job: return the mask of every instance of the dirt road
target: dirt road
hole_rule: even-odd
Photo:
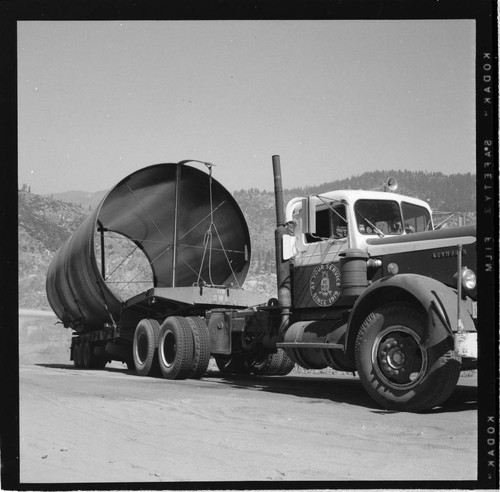
[[[99,371],[77,370],[69,363],[24,363],[21,359],[20,376],[20,483],[61,482],[67,483],[94,482],[310,480],[476,480],[476,446],[477,390],[475,377],[461,378],[457,390],[445,407],[426,414],[391,413],[378,409],[365,394],[358,379],[349,375],[291,374],[285,377],[258,377],[222,378],[215,368],[201,380],[174,381],[136,376],[119,363],[114,363]]]

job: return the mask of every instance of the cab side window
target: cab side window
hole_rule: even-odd
[[[345,206],[342,204],[332,206],[332,208],[324,208],[316,212],[316,234],[306,234],[306,242],[311,243],[329,239],[342,239],[347,237],[347,227]]]
[[[415,232],[419,232],[428,230],[432,228],[432,222],[431,217],[429,213],[425,208],[412,204],[405,202],[402,203],[402,208],[404,219],[404,223],[405,231],[407,234]]]

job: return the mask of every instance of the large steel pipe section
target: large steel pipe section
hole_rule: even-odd
[[[127,238],[143,252],[150,265],[154,287],[181,287],[195,284],[240,287],[244,282],[250,263],[250,239],[247,224],[238,205],[230,193],[207,172],[180,163],[176,164],[159,164],[144,168],[126,177],[105,196],[95,211],[81,225],[56,254],[49,268],[47,278],[47,296],[52,309],[65,325],[80,331],[102,328],[103,323],[118,321],[122,301],[111,290],[103,277],[99,263],[106,259],[96,261],[95,243],[101,230]]]
[[[104,322],[112,322],[112,316],[119,316],[120,302],[109,289],[101,275],[95,260],[94,247],[94,235],[98,210],[87,218],[77,230],[64,244],[55,255],[48,269],[46,285],[47,298],[56,316],[63,322],[64,326],[70,326],[79,332],[96,326],[101,328]]]

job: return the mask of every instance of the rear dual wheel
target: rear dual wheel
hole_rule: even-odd
[[[187,317],[173,316],[166,319],[160,328],[158,321],[151,319],[143,319],[139,323],[134,334],[133,349],[133,358],[135,367],[139,375],[148,376],[162,375],[168,379],[201,378],[205,373],[209,364],[210,354],[210,340],[208,328],[204,320],[198,317]]]
[[[224,356],[220,355],[215,357],[215,361],[218,368],[222,374],[227,375],[243,375],[250,374],[251,370],[251,367],[244,355],[239,354],[239,355],[228,356]]]
[[[277,352],[269,354],[260,359],[255,360],[251,365],[251,371],[257,375],[286,375],[293,369],[295,364],[282,349],[278,348]]]
[[[195,372],[194,363],[194,337],[191,325],[185,317],[173,316],[166,319],[160,329],[158,345],[158,359],[161,372],[166,379],[185,379],[192,376]]]
[[[97,364],[97,358],[94,356],[93,351],[93,347],[90,341],[86,339],[83,343],[83,366],[85,369],[89,369],[96,368]]]
[[[74,364],[75,368],[96,369],[101,369],[105,367],[107,360],[105,357],[94,354],[94,345],[91,341],[80,338],[76,342],[74,346],[73,352],[73,356]]]
[[[191,377],[196,379],[201,377],[206,373],[210,359],[210,336],[207,324],[201,317],[187,317],[186,319],[190,325],[192,331],[194,347],[192,370],[193,373]]]
[[[158,355],[158,344],[160,328],[158,322],[153,319],[143,319],[138,324],[135,331],[133,341],[133,360],[137,373],[142,376],[154,376],[159,374]]]
[[[73,357],[74,367],[78,369],[82,368],[83,366],[83,340],[77,339],[74,344],[73,347]]]
[[[220,372],[226,375],[244,375],[252,373],[256,375],[264,375],[268,376],[275,375],[285,375],[292,371],[295,365],[294,361],[290,359],[283,349],[278,348],[276,353],[267,354],[249,361],[243,354],[230,356],[216,356],[215,360]]]

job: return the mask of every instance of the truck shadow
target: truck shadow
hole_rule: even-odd
[[[290,374],[286,376],[223,375],[217,370],[209,370],[199,383],[203,385],[203,379],[208,379],[212,382],[235,388],[257,391],[264,391],[279,394],[285,394],[309,399],[309,404],[316,404],[324,401],[328,401],[365,407],[374,413],[382,415],[399,412],[382,409],[376,405],[366,393],[359,378],[351,375],[324,375],[318,374],[310,375]],[[478,389],[475,383],[464,378],[460,380],[454,392],[444,404],[424,413],[432,414],[458,412],[478,409]],[[85,369],[76,369],[72,363],[38,363],[37,366],[49,368],[76,371],[82,371]],[[134,377],[143,377],[128,369],[124,363],[123,367],[111,367],[107,366],[103,369],[89,371],[103,371],[113,373],[124,373]],[[157,379],[162,379],[158,375]]]
[[[41,367],[56,369],[61,369],[79,372],[82,371],[99,371],[110,372],[114,373],[117,372],[121,373],[125,372],[132,375],[136,375],[133,371],[129,370],[125,364],[121,367],[111,367],[107,366],[101,369],[90,369],[76,368],[73,363],[37,363],[33,365]]]
[[[235,388],[240,388],[292,395],[310,399],[309,403],[314,404],[326,400],[333,402],[361,406],[369,409],[374,413],[380,414],[399,413],[395,411],[382,409],[375,404],[367,394],[357,376],[331,376],[313,375],[315,376],[289,375],[284,377],[258,376],[236,376],[222,375],[216,371],[212,373],[208,373],[206,377],[213,379],[217,378],[221,384],[229,385]],[[459,382],[455,391],[443,405],[426,412],[432,414],[478,410],[478,395],[477,386]]]

